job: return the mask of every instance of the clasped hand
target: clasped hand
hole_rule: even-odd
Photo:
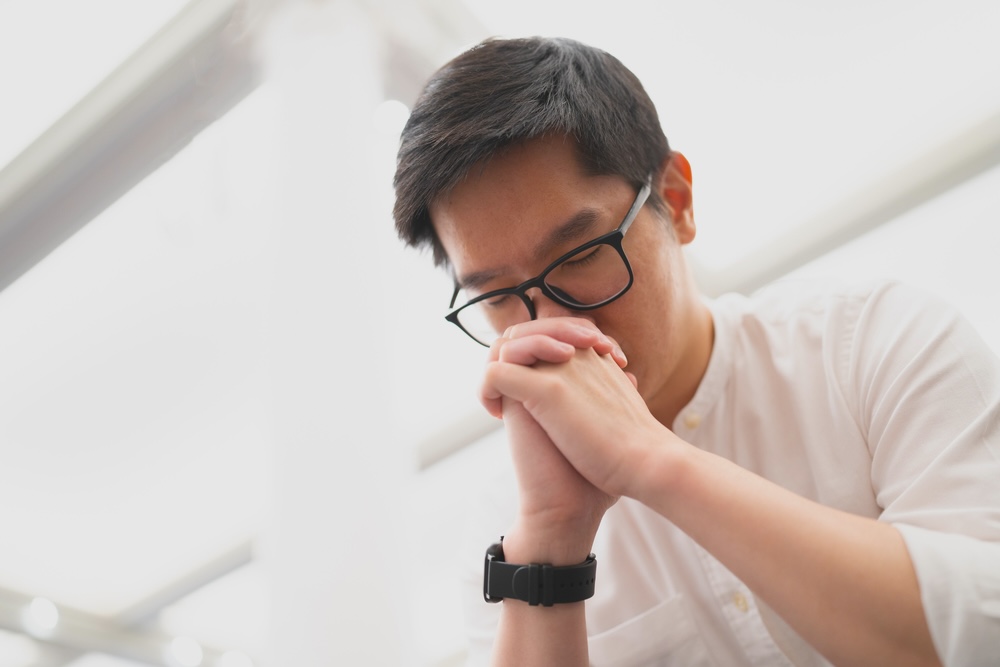
[[[481,402],[492,415],[504,418],[518,482],[520,521],[551,530],[558,526],[578,525],[580,530],[595,531],[604,513],[622,495],[628,495],[650,446],[664,429],[651,414],[637,390],[635,377],[623,370],[628,363],[618,344],[587,320],[564,317],[531,321],[510,328],[492,345],[481,391]]]

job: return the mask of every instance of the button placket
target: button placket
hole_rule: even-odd
[[[706,578],[723,615],[734,636],[741,646],[751,664],[763,667],[794,667],[774,641],[765,625],[751,593],[742,582],[701,546],[694,546],[706,574]]]

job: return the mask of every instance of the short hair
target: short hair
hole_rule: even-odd
[[[559,134],[573,138],[584,170],[595,175],[619,175],[639,188],[671,153],[654,105],[637,77],[613,56],[601,50],[570,39],[533,37],[516,39],[488,39],[448,62],[431,77],[418,99],[402,133],[394,182],[396,198],[393,214],[398,235],[411,247],[432,246],[435,265],[448,264],[448,258],[432,226],[429,210],[432,201],[454,188],[477,163],[484,162],[507,147],[547,135]],[[654,204],[662,205],[658,197],[650,199]]]

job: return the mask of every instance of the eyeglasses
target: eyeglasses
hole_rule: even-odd
[[[528,290],[538,288],[546,297],[573,310],[588,311],[607,305],[625,294],[631,287],[634,279],[632,270],[622,246],[623,238],[650,194],[651,185],[648,181],[639,191],[623,221],[617,228],[570,251],[558,258],[536,277],[528,280],[515,287],[491,291],[475,297],[446,315],[446,319],[456,325],[477,342],[488,347],[499,334],[514,324],[537,319],[534,303],[527,295]],[[463,290],[457,284],[448,308],[453,308]]]

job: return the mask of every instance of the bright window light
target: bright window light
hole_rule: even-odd
[[[23,621],[26,628],[30,633],[39,636],[46,636],[52,633],[58,624],[60,615],[58,609],[54,603],[46,598],[36,597],[28,604],[23,613]]]

